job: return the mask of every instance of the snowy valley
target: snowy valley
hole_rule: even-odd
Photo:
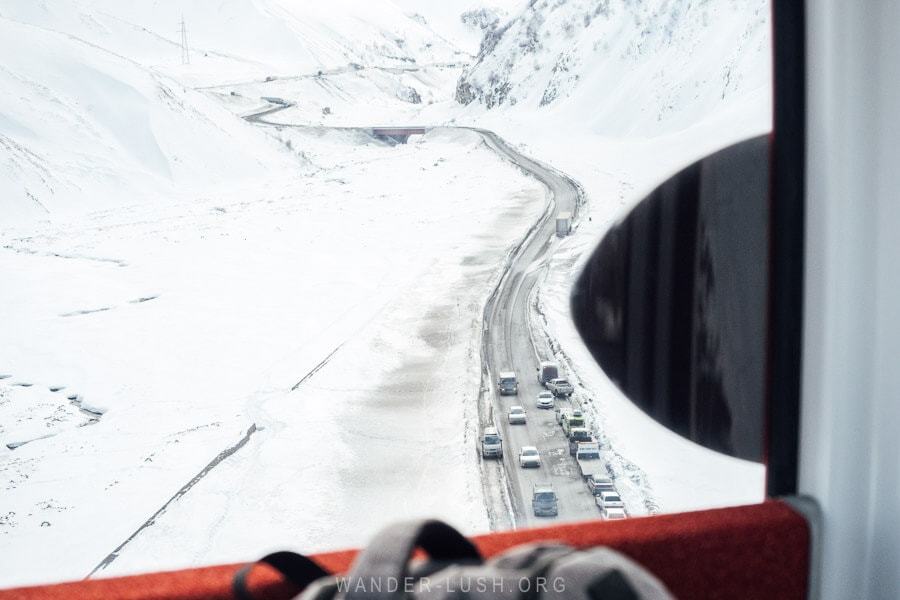
[[[68,0],[54,5],[0,0],[0,87],[0,308],[0,550],[2,587],[246,560],[280,548],[308,552],[359,546],[387,521],[414,516],[440,517],[471,534],[496,526],[485,507],[477,447],[483,309],[510,251],[547,208],[547,191],[539,182],[491,150],[471,128],[492,130],[523,154],[565,173],[583,187],[585,198],[573,235],[558,243],[534,301],[540,326],[562,349],[593,421],[606,432],[611,447],[640,471],[625,494],[666,512],[757,501],[762,497],[763,467],[708,452],[647,419],[608,381],[579,340],[568,314],[568,288],[602,235],[660,180],[700,155],[771,128],[768,3],[681,1],[462,2],[436,3],[337,0],[326,5],[269,0],[163,2],[129,7],[110,0]],[[366,127],[415,124],[429,129],[401,144],[369,136]],[[287,106],[256,124],[245,117],[276,107],[263,97],[283,99]]]

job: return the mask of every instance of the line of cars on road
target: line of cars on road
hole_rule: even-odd
[[[537,368],[537,378],[539,383],[547,389],[551,396],[555,398],[564,397],[569,398],[574,392],[574,387],[565,377],[561,377],[559,367],[556,363],[549,361],[542,361]]]
[[[586,478],[587,486],[594,498],[595,503],[600,511],[602,518],[608,520],[619,520],[627,517],[624,503],[619,495],[611,478],[607,476],[599,475],[593,475]]]
[[[564,377],[560,376],[560,371],[557,364],[549,361],[543,361],[537,369],[537,380],[547,391],[549,395],[543,393],[542,398],[570,398],[574,392],[574,386]],[[500,396],[518,394],[518,380],[515,371],[500,371],[496,380]]]
[[[561,377],[558,365],[549,361],[543,361],[537,369],[537,377],[540,384],[546,388],[539,393],[535,404],[536,408],[547,410],[555,408],[556,422],[561,426],[569,444],[569,454],[574,456],[582,477],[585,481],[603,518],[611,520],[626,518],[624,503],[616,490],[611,478],[604,474],[606,470],[599,453],[599,444],[586,424],[584,416],[579,409],[555,406],[558,398],[569,398],[575,390],[566,377]],[[558,500],[551,484],[534,484],[532,495],[532,506],[535,516],[556,516],[558,512]],[[491,425],[484,428],[481,452],[483,458],[494,457],[503,458],[503,446],[498,427]],[[541,468],[542,462],[539,449],[534,445],[523,445],[518,451],[518,461],[521,468]],[[514,371],[503,371],[498,374],[497,384],[500,396],[509,394],[518,395],[518,381]],[[520,404],[508,406],[507,418],[509,425],[526,424],[527,410]]]
[[[610,520],[626,519],[625,505],[618,493],[611,478],[605,475],[606,467],[600,456],[599,443],[587,425],[581,410],[572,408],[556,408],[556,420],[563,430],[569,442],[569,453],[575,457],[580,473],[593,497],[603,519]]]

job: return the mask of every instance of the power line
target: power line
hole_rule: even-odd
[[[186,30],[184,19],[182,13],[182,17],[180,25],[181,41],[181,48],[182,64],[190,64],[189,52],[188,48]]]

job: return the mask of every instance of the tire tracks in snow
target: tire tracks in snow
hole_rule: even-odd
[[[222,451],[196,475],[184,485],[161,507],[139,527],[125,540],[109,554],[84,578],[88,579],[106,568],[117,559],[125,547],[137,537],[140,533],[154,524],[166,511],[172,504],[183,497],[213,469],[226,459],[230,457],[247,444],[252,435],[265,428],[258,428],[254,422],[240,440]],[[324,359],[308,372],[295,384],[291,387],[291,391],[295,390],[328,363],[331,359],[342,347],[343,343],[333,349]]]
[[[170,506],[184,495],[218,465],[243,447],[258,430],[254,422],[238,442],[228,447],[221,452],[195,476],[183,486],[161,507],[126,539],[100,562],[84,579],[89,579],[94,575],[107,567],[118,558],[124,548],[131,542],[144,530],[153,525],[156,521]]]
[[[318,364],[291,387],[291,391],[295,391],[301,385],[327,364],[334,355],[343,347],[343,343],[339,345]]]

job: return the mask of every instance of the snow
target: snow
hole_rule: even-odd
[[[637,467],[620,490],[626,502],[648,498],[664,512],[760,501],[764,468],[706,451],[649,420],[610,384],[579,340],[568,314],[568,293],[580,265],[605,231],[665,176],[718,147],[769,130],[768,55],[758,29],[759,10],[731,7],[703,18],[728,26],[691,54],[697,73],[720,72],[723,56],[742,77],[726,97],[658,95],[614,60],[602,73],[586,69],[559,102],[538,107],[543,90],[499,111],[452,101],[457,79],[478,48],[445,3],[337,2],[309,6],[271,0],[227,0],[216,11],[202,3],[157,2],[153,8],[100,0],[66,1],[56,6],[0,0],[0,88],[0,260],[0,559],[0,588],[248,560],[277,549],[311,552],[359,546],[388,521],[415,516],[440,517],[470,534],[489,531],[476,453],[482,310],[509,252],[547,206],[544,187],[492,153],[472,130],[437,127],[398,146],[382,143],[351,127],[409,123],[477,126],[496,131],[522,152],[558,168],[581,183],[588,195],[574,234],[560,244],[538,293],[544,328],[560,345],[570,378],[594,392],[589,410],[615,447],[612,468]],[[261,96],[285,97],[295,104],[257,125],[239,118],[267,107]],[[661,51],[634,60],[643,73],[661,73],[671,56]],[[179,23],[184,18],[192,48],[190,65],[180,63]],[[456,13],[487,7],[515,17],[522,8],[468,1]],[[621,79],[623,88],[604,104],[591,89]],[[543,44],[561,48],[567,37],[558,31]],[[528,82],[530,63],[510,72]],[[408,89],[417,90],[423,102],[409,102]]]

